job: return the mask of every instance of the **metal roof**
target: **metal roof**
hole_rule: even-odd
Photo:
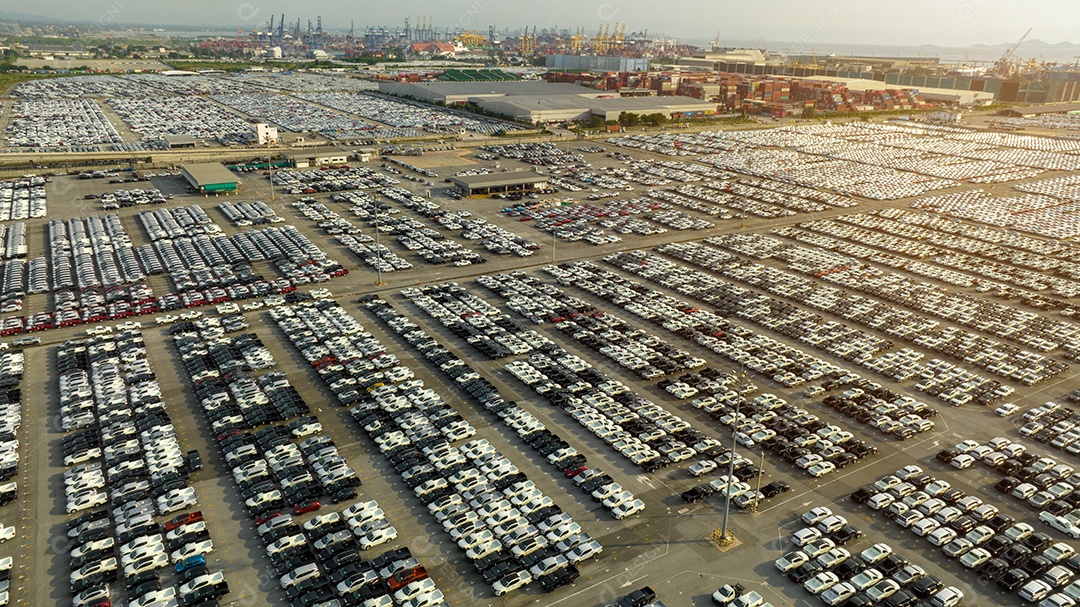
[[[518,171],[514,172],[503,172],[478,175],[468,175],[450,178],[455,185],[472,189],[507,186],[530,183],[542,183],[548,180],[547,176],[534,173],[530,171]]]
[[[1026,106],[1019,106],[1008,108],[997,113],[1000,115],[1037,115],[1057,113],[1063,113],[1075,111],[1080,111],[1080,103],[1059,103],[1053,104]]]
[[[233,172],[229,170],[221,163],[199,163],[181,165],[181,168],[192,184],[197,187],[204,187],[208,185],[227,183],[238,183],[238,178]]]

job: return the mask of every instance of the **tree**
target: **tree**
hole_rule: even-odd
[[[816,117],[816,108],[812,106],[808,106],[804,108],[801,117],[805,119],[811,119]]]
[[[663,114],[659,112],[654,112],[641,117],[642,122],[650,126],[657,126],[662,124],[667,121],[667,117]]]
[[[617,123],[623,126],[634,126],[640,123],[641,117],[640,115],[632,112],[622,112],[619,116]]]

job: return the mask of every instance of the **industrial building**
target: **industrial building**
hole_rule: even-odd
[[[716,105],[688,97],[679,96],[617,97],[602,95],[584,95],[520,96],[497,98],[485,98],[474,100],[477,105],[489,111],[511,117],[516,120],[537,124],[557,122],[584,121],[596,116],[606,121],[615,121],[624,113],[643,115],[659,113],[670,119],[710,116],[716,114]]]
[[[194,138],[189,135],[183,134],[169,135],[164,135],[164,140],[169,150],[186,149],[194,149],[196,146],[196,142]]]
[[[971,107],[990,104],[994,99],[994,95],[988,92],[954,89],[928,88],[918,87],[918,94],[923,100],[952,106],[965,107]],[[820,82],[843,86],[850,91],[867,92],[880,92],[894,90],[912,89],[916,87],[906,87],[879,81],[862,78],[846,78],[826,76],[814,76],[801,79],[808,82]]]
[[[646,71],[650,69],[651,59],[644,57],[622,57],[587,55],[561,55],[553,54],[545,56],[545,67],[557,70],[623,72]]]
[[[228,193],[237,191],[238,180],[235,174],[220,163],[198,163],[181,165],[181,174],[187,180],[191,187],[203,194],[212,193]]]
[[[998,112],[997,115],[1001,116],[1018,117],[1027,117],[1051,114],[1073,114],[1080,113],[1080,103],[1063,103],[1061,104],[1055,104],[1021,107],[1012,107]]]
[[[395,89],[400,93],[431,101],[441,101],[448,104],[469,102],[490,112],[519,121],[533,124],[587,120],[594,116],[607,120],[617,120],[624,112],[642,115],[659,113],[668,118],[684,118],[714,115],[716,110],[715,104],[683,96],[638,96],[641,90],[631,90],[633,96],[623,97],[616,91],[603,91],[565,83],[551,83],[535,81],[516,82],[427,82],[411,84],[391,83],[386,88],[380,83],[380,90]]]
[[[467,102],[474,98],[530,95],[579,94],[596,92],[571,84],[552,84],[540,81],[453,82],[434,81],[408,83],[404,82],[379,82],[379,92],[402,97],[408,97],[429,103],[443,103],[448,105]]]
[[[546,176],[526,171],[505,172],[476,175],[468,175],[450,178],[456,192],[464,196],[485,196],[500,193],[524,192],[546,188],[548,181]]]

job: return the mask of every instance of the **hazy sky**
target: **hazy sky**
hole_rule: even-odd
[[[358,29],[371,25],[400,25],[407,16],[430,15],[436,28],[463,28],[485,31],[489,25],[518,29],[525,26],[584,28],[591,36],[601,23],[627,22],[627,31],[645,30],[683,38],[712,39],[719,31],[722,41],[767,41],[812,44],[846,42],[869,44],[961,46],[1012,42],[1033,26],[1032,38],[1049,42],[1080,41],[1080,32],[1074,27],[1080,19],[1080,4],[1075,0],[862,0],[779,0],[728,2],[713,0],[553,0],[533,1],[489,0],[440,0],[385,2],[331,0],[300,2],[293,0],[182,0],[174,3],[157,0],[55,0],[11,6],[7,0],[0,8],[61,18],[117,23],[218,25],[229,28],[267,26],[272,13],[277,20],[284,11],[287,23],[300,17],[304,26],[321,14],[325,28],[348,29],[351,18]]]

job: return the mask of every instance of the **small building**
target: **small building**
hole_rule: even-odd
[[[181,174],[195,190],[203,194],[212,193],[228,193],[237,191],[238,180],[235,174],[220,163],[197,163],[193,164],[181,165]]]
[[[279,142],[279,133],[276,126],[263,123],[255,123],[254,126],[256,142],[260,145],[266,145]]]
[[[194,138],[189,135],[184,134],[164,135],[164,140],[170,150],[183,149],[194,149],[196,146],[196,142]]]
[[[301,150],[286,155],[292,166],[296,168],[306,168],[333,165],[340,165],[348,162],[349,156],[348,151],[333,149],[312,150]]]
[[[500,193],[524,192],[546,188],[549,180],[546,176],[526,171],[504,172],[477,175],[468,175],[450,178],[455,190],[463,196],[485,196]]]

